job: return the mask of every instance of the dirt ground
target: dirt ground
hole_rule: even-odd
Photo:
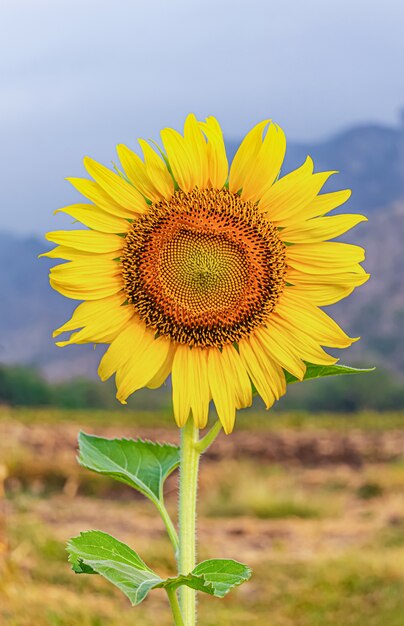
[[[380,431],[357,429],[348,431],[287,429],[274,432],[239,431],[228,437],[221,435],[202,462],[199,496],[199,560],[220,556],[242,560],[254,569],[253,579],[213,611],[207,598],[201,598],[202,624],[260,624],[268,626],[333,626],[342,623],[352,626],[403,626],[404,616],[404,428]],[[174,562],[161,520],[156,515],[151,504],[128,487],[90,473],[76,465],[77,423],[28,424],[12,420],[0,420],[0,471],[2,490],[0,517],[0,558],[5,582],[0,588],[4,609],[0,614],[6,626],[118,626],[113,606],[123,610],[119,624],[125,626],[134,620],[124,598],[109,589],[104,581],[80,583],[85,578],[72,575],[66,563],[63,547],[67,539],[85,529],[99,528],[134,546],[150,566],[167,575],[174,572]],[[158,593],[140,608],[138,624],[170,624],[164,598]],[[176,442],[177,432],[173,429],[126,428],[119,428],[119,436],[132,436]],[[166,485],[166,504],[175,518],[177,475],[171,476]],[[33,604],[31,614],[17,606],[19,585],[23,585]],[[117,428],[91,425],[82,429],[106,436],[116,436]],[[87,594],[86,611],[77,600],[81,593]]]

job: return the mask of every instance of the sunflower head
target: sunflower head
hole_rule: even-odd
[[[129,303],[135,306],[142,320],[159,334],[168,336],[174,341],[191,347],[220,348],[229,343],[236,343],[264,321],[275,305],[284,285],[286,272],[285,247],[272,224],[256,211],[253,203],[244,201],[226,189],[196,189],[186,193],[178,190],[171,198],[152,205],[149,211],[133,224],[127,235],[121,261],[123,268],[124,287]]]
[[[139,140],[143,158],[122,144],[117,148],[123,171],[117,174],[89,158],[83,160],[92,180],[73,178],[69,180],[89,201],[60,209],[86,226],[87,230],[55,231],[46,236],[58,246],[45,255],[68,261],[51,269],[50,284],[65,296],[82,301],[68,321],[53,334],[75,331],[57,346],[89,342],[110,344],[99,365],[99,376],[104,380],[116,374],[117,397],[121,402],[141,387],[158,387],[172,374],[174,417],[181,427],[191,415],[198,427],[206,426],[211,399],[226,432],[233,430],[236,409],[251,405],[253,384],[268,408],[286,391],[285,370],[302,380],[307,363],[331,364],[336,362],[321,346],[344,348],[353,342],[321,308],[346,296],[369,278],[360,265],[365,252],[357,246],[329,241],[367,218],[360,215],[325,216],[348,199],[349,190],[318,194],[332,172],[313,173],[313,163],[309,157],[301,167],[283,177],[279,177],[287,143],[281,129],[269,121],[261,122],[247,134],[236,154],[229,170],[223,136],[218,122],[212,117],[201,123],[191,114],[185,123],[183,136],[172,129],[163,129],[161,156],[146,142]]]

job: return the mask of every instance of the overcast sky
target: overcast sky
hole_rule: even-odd
[[[61,219],[50,218],[52,210],[76,199],[63,177],[82,174],[81,157],[88,154],[108,164],[114,157],[114,145],[123,142],[133,146],[136,137],[158,137],[159,129],[165,126],[180,128],[187,113],[193,111],[199,116],[216,115],[229,138],[238,138],[258,121],[269,116],[281,124],[292,140],[317,140],[355,123],[374,122],[396,125],[398,109],[404,104],[404,42],[404,3],[400,0],[339,0],[331,3],[323,0],[202,0],[1,0],[0,7],[0,143],[2,190],[0,230],[27,233],[66,226]]]

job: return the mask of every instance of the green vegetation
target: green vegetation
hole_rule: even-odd
[[[0,405],[31,407],[54,407],[68,409],[109,409],[126,411],[131,408],[137,411],[164,410],[170,406],[170,390],[168,385],[158,390],[142,389],[129,399],[127,407],[122,407],[115,398],[114,380],[102,384],[99,380],[75,379],[57,383],[48,382],[34,368],[19,366],[0,366]],[[297,383],[289,386],[288,393],[273,408],[277,411],[307,411],[314,413],[329,411],[347,413],[370,410],[379,411],[404,410],[404,385],[401,380],[394,378],[388,371],[378,370],[365,375],[345,376],[304,381],[304,384]],[[254,400],[253,411],[261,410],[262,403],[258,397]]]
[[[366,482],[359,486],[357,492],[357,496],[362,499],[365,500],[380,497],[383,493],[383,489],[381,485],[376,482],[372,481],[370,482]]]
[[[115,399],[115,389],[113,380],[104,383],[83,378],[79,378],[56,383],[49,382],[34,368],[26,366],[8,366],[0,365],[0,405],[31,407],[58,407],[68,409],[118,409],[122,406]],[[167,393],[153,393],[145,389],[138,392],[135,399],[129,401],[129,406],[134,406],[138,409],[159,409],[169,404],[169,398]]]
[[[321,380],[307,381],[302,384],[297,384],[289,387],[288,392],[280,401],[276,407],[280,410],[296,410],[303,409],[311,412],[330,411],[345,413],[353,413],[366,410],[387,411],[404,409],[404,386],[403,382],[387,371],[378,369],[374,372],[365,375],[351,376],[340,376]]]
[[[51,388],[35,369],[21,366],[11,367],[0,366],[0,402],[7,405],[26,406],[46,406],[52,404],[52,399]]]

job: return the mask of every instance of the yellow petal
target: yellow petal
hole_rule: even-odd
[[[170,342],[169,350],[166,358],[164,362],[159,369],[151,379],[147,382],[147,387],[153,389],[157,388],[164,384],[172,369],[172,365],[175,353],[177,346],[174,342]]]
[[[346,214],[348,215],[338,215],[330,217],[323,217],[311,219],[307,221],[296,223],[279,231],[279,236],[282,241],[290,243],[316,243],[337,237],[354,227],[358,224],[368,220],[364,215]]]
[[[125,173],[136,188],[139,191],[146,197],[153,201],[157,201],[161,200],[161,196],[155,187],[152,180],[148,177],[146,166],[140,157],[134,152],[121,143],[117,148],[118,155]]]
[[[134,314],[132,306],[121,306],[116,303],[123,298],[114,296],[98,301],[91,301],[82,303],[75,311],[71,320],[59,329],[54,332],[54,336],[69,329],[82,327],[82,329],[72,334],[68,340],[55,342],[60,347],[72,344],[95,343],[109,343],[116,338],[123,329],[132,318]],[[103,302],[103,306],[99,305]]]
[[[84,344],[88,343],[103,344],[111,343],[124,328],[133,315],[127,311],[123,314],[116,310],[110,317],[109,325],[105,321],[98,326],[94,324],[90,327],[83,328],[82,330],[72,333],[68,340],[55,342],[58,347],[62,347],[74,344]]]
[[[286,392],[286,382],[284,370],[277,361],[273,358],[260,340],[259,336],[254,333],[250,337],[252,348],[258,356],[258,359],[262,366],[264,372],[266,372],[266,379],[271,387],[272,392],[274,395],[276,400],[279,400]]]
[[[262,198],[259,204],[259,210],[266,212],[268,219],[279,227],[287,227],[292,223],[303,221],[312,217],[310,209],[314,200],[321,189],[330,176],[335,173],[331,171],[311,174],[312,166],[312,161],[308,158],[303,166],[294,172],[278,180],[273,186]]]
[[[55,214],[61,212],[66,213],[86,226],[97,231],[104,233],[119,234],[127,232],[131,224],[126,220],[113,215],[104,211],[95,205],[85,204],[75,204],[59,209],[54,212]]]
[[[326,306],[334,304],[347,297],[354,291],[355,286],[343,284],[308,284],[303,287],[295,285],[297,290],[298,288],[302,296],[308,298],[312,302],[319,306]]]
[[[311,157],[307,156],[306,160],[300,167],[285,175],[279,178],[263,196],[259,199],[258,209],[261,213],[271,211],[270,219],[274,219],[276,215],[275,211],[278,206],[281,210],[284,206],[288,207],[289,203],[295,203],[299,201],[300,195],[300,188],[312,177],[314,165]]]
[[[370,275],[364,272],[335,274],[329,276],[304,274],[298,271],[289,271],[287,277],[287,281],[292,283],[293,287],[288,287],[285,289],[292,289],[302,297],[319,306],[325,306],[333,304],[350,295],[355,288],[363,284],[369,279]]]
[[[208,169],[208,158],[207,145],[204,136],[194,115],[190,113],[185,121],[183,137],[175,130],[168,128],[161,131],[161,135],[163,143],[174,178],[181,189],[185,191],[190,191],[196,187],[201,189],[205,188],[208,181],[209,170]]]
[[[163,161],[148,143],[143,140],[139,139],[139,143],[142,149],[145,162],[147,175],[162,198],[170,198],[174,192],[174,183],[171,175],[168,170],[166,165]]]
[[[107,253],[116,251],[116,256],[119,256],[120,251],[124,245],[124,239],[118,235],[101,233],[89,230],[87,231],[74,230],[72,231],[55,231],[45,234],[46,240],[68,247],[87,252],[92,252]]]
[[[268,355],[283,368],[302,381],[306,370],[306,367],[300,354],[293,343],[289,339],[276,325],[271,323],[272,318],[271,316],[267,327],[261,326],[255,331],[254,335],[259,341],[265,349]]]
[[[229,190],[233,193],[239,192],[242,188],[246,178],[251,170],[254,166],[255,160],[262,146],[262,136],[264,129],[270,122],[270,120],[265,120],[255,126],[245,137],[239,147],[234,157],[230,168],[229,179]]]
[[[100,258],[113,259],[117,258],[117,252],[113,251],[106,253],[98,253],[94,251],[90,252],[76,249],[65,246],[56,246],[56,247],[45,253],[40,254],[39,257],[57,258],[67,260],[79,260],[83,261],[88,260],[91,258]]]
[[[241,359],[239,354],[233,345],[224,345],[222,351],[222,355],[227,364],[227,368],[232,372],[233,376],[229,378],[229,383],[233,382],[235,384],[233,388],[236,401],[236,408],[239,409],[249,407],[252,403],[252,386],[245,367]]]
[[[208,117],[205,123],[200,122],[200,126],[208,140],[207,147],[209,178],[209,184],[211,188],[221,189],[226,182],[228,175],[228,163],[223,135],[221,128],[217,120],[213,117]]]
[[[243,182],[241,195],[242,199],[251,201],[255,203],[269,190],[278,176],[283,162],[286,150],[286,138],[281,128],[275,124],[270,124],[260,149],[249,169],[246,173]]]
[[[289,341],[294,347],[304,361],[322,365],[330,365],[334,364],[339,360],[327,354],[320,346],[319,342],[308,335],[305,331],[294,326],[286,319],[279,316],[274,312],[270,318],[269,327],[270,331],[274,328],[278,329],[279,333],[283,335],[285,341]]]
[[[265,379],[267,384],[267,395],[270,391],[274,396],[275,400],[279,400],[286,392],[286,383],[285,372],[281,366],[273,357],[266,347],[260,336],[253,332],[250,338],[251,346],[265,375]]]
[[[209,385],[218,416],[223,426],[225,433],[228,434],[232,432],[235,420],[236,400],[234,393],[234,376],[233,372],[228,370],[226,360],[218,349],[211,347],[208,351],[208,371]]]
[[[60,281],[64,280],[69,281],[77,280],[78,284],[98,282],[121,274],[120,265],[116,262],[109,259],[97,257],[89,257],[80,261],[72,261],[67,263],[63,263],[55,266],[50,269],[50,275],[55,279]]]
[[[187,116],[184,126],[184,140],[192,165],[194,184],[200,189],[206,188],[209,177],[209,168],[207,144],[198,122],[194,114],[191,114]]]
[[[133,219],[137,217],[132,210],[126,209],[117,202],[107,193],[104,190],[98,183],[87,179],[70,177],[65,179],[72,184],[80,193],[90,200],[101,209],[111,214],[122,218]]]
[[[171,340],[166,337],[160,337],[154,340],[154,332],[149,329],[147,329],[140,345],[132,354],[125,364],[118,369],[116,376],[117,393],[116,396],[121,403],[125,403],[126,399],[137,390],[146,386],[149,381],[154,377],[166,361],[169,351]]]
[[[128,361],[128,360],[139,347],[145,335],[146,327],[144,323],[134,317],[111,344],[99,363],[98,374],[102,381],[106,380]]]
[[[338,191],[322,194],[316,196],[305,210],[305,218],[308,219],[313,217],[322,216],[345,203],[351,197],[351,190],[346,189]]]
[[[250,338],[244,339],[239,343],[240,357],[257,391],[265,403],[267,409],[271,407],[275,401],[280,397],[280,392],[284,393],[285,381],[282,386],[283,373],[281,378],[278,372],[282,369],[269,356],[264,346],[260,344],[254,333]]]
[[[310,284],[314,283],[333,284],[343,284],[345,281],[348,284],[362,284],[361,280],[364,278],[363,282],[366,282],[369,276],[361,265],[359,264],[353,264],[349,272],[343,271],[337,273],[321,274],[316,274],[304,273],[291,267],[287,268],[286,278],[287,282],[293,284]]]
[[[188,363],[187,372],[184,372],[184,378],[188,378],[190,405],[195,426],[199,428],[205,428],[208,419],[210,396],[208,377],[208,358],[206,349],[192,348],[188,353]]]
[[[56,337],[62,333],[84,327],[90,324],[93,320],[99,321],[101,318],[106,317],[112,312],[117,309],[124,309],[129,307],[121,307],[126,298],[125,294],[119,294],[102,299],[97,301],[85,302],[77,306],[73,313],[71,318],[61,326],[53,331],[52,337]]]
[[[351,338],[340,328],[336,322],[323,311],[311,303],[295,293],[293,288],[285,290],[276,306],[276,314],[288,321],[294,327],[302,329],[313,338],[317,340],[319,344],[337,348],[344,348],[349,347],[357,338]]]
[[[161,130],[161,137],[174,178],[180,188],[185,191],[190,191],[195,187],[196,183],[194,174],[193,163],[188,153],[183,137],[176,131],[169,128]]]
[[[358,264],[363,261],[365,257],[365,250],[359,246],[344,243],[334,242],[324,242],[315,244],[297,244],[286,247],[287,264],[292,268],[305,273],[314,274],[335,274],[345,272],[354,271],[358,268]]]
[[[186,345],[178,345],[174,356],[172,368],[172,392],[174,417],[178,426],[183,427],[187,421],[190,411],[191,404],[190,393],[188,382],[188,364],[190,348]]]
[[[95,286],[85,285],[75,286],[65,281],[60,281],[51,277],[49,280],[51,287],[66,297],[79,300],[97,300],[118,293],[122,288],[121,281],[115,278],[105,281],[101,284],[96,284]]]
[[[116,294],[121,290],[123,285],[120,271],[117,263],[106,259],[94,258],[90,261],[73,261],[52,267],[50,271],[50,284],[56,290],[70,298],[82,300],[96,300]]]
[[[144,213],[147,209],[147,203],[141,194],[131,185],[122,178],[101,164],[88,157],[84,157],[84,164],[91,177],[117,202],[125,208],[135,213]]]

